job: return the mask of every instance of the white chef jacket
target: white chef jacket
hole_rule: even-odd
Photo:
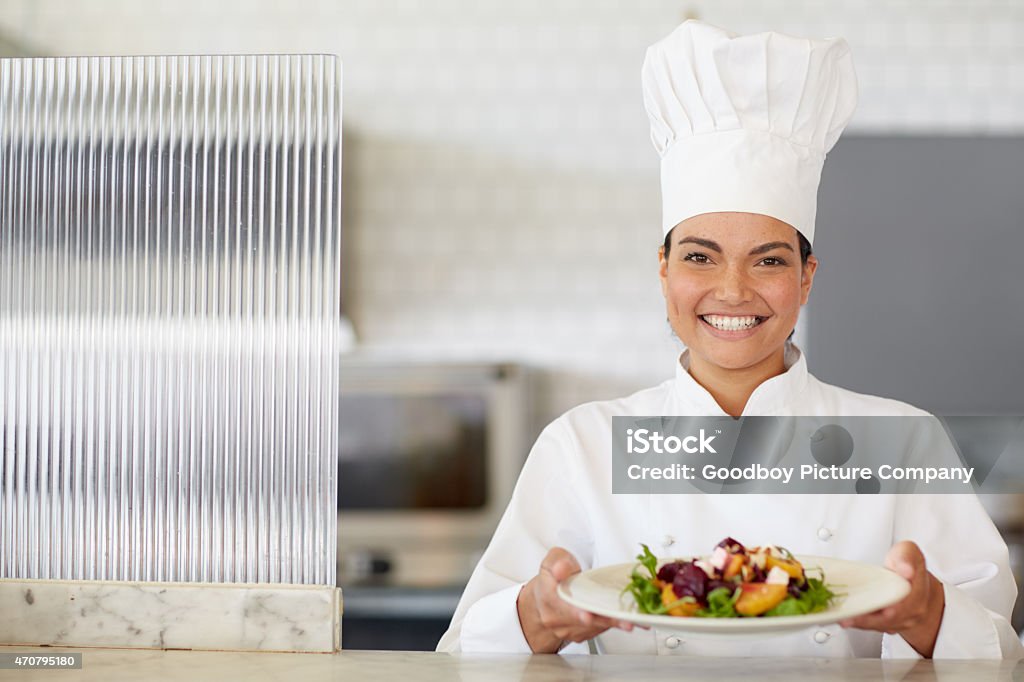
[[[523,585],[535,575],[548,549],[559,545],[574,554],[582,569],[633,561],[642,541],[660,555],[689,556],[705,554],[727,535],[750,545],[779,544],[798,554],[821,555],[882,565],[888,549],[899,540],[912,540],[922,548],[929,569],[945,586],[945,611],[933,654],[935,658],[1020,658],[1024,651],[1008,620],[1018,591],[1009,568],[1008,549],[975,495],[812,495],[612,494],[611,431],[613,415],[725,415],[715,399],[688,374],[688,353],[682,354],[674,379],[622,399],[584,404],[559,417],[541,433],[524,466],[510,502],[489,545],[473,573],[438,650],[452,652],[531,652],[519,622],[516,600]],[[655,630],[609,630],[592,641],[598,653],[728,656],[860,657],[914,658],[920,655],[899,636],[829,625],[761,639],[692,638]],[[822,383],[808,373],[802,353],[790,343],[786,353],[787,371],[758,385],[745,407],[743,415],[826,416],[927,415],[906,403],[856,393]],[[561,653],[589,653],[591,648],[586,642],[566,646]]]

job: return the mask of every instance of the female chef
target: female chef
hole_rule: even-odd
[[[675,378],[620,400],[585,404],[564,414],[543,431],[526,461],[511,501],[464,594],[439,650],[456,651],[653,653],[691,655],[985,658],[1019,657],[1020,644],[1008,621],[1016,593],[1005,545],[974,495],[612,495],[610,433],[614,415],[925,415],[909,405],[825,385],[808,372],[804,356],[788,340],[812,286],[818,263],[810,250],[814,235],[817,190],[824,159],[851,117],[857,100],[856,78],[848,46],[843,40],[806,40],[775,33],[739,36],[690,20],[648,50],[641,76],[653,141],[661,157],[664,244],[659,252],[660,278],[671,328],[687,348],[675,367]],[[614,621],[567,606],[556,594],[558,582],[583,569],[632,560],[641,542],[676,556],[702,555],[727,535],[755,544],[782,544],[797,553],[825,555],[887,566],[911,582],[910,594],[897,604],[843,623],[761,640],[687,639]]]

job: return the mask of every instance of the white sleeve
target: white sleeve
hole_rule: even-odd
[[[584,571],[591,567],[593,542],[587,515],[573,491],[580,465],[577,442],[562,418],[549,425],[539,437],[524,465],[510,502],[490,543],[473,573],[458,605],[450,626],[439,642],[436,650],[450,652],[486,652],[529,653],[530,649],[521,628],[516,603],[521,587],[538,573],[541,561],[551,547],[560,546],[573,553]],[[588,644],[567,645],[560,653],[589,653]]]
[[[1009,621],[1018,591],[1010,569],[1007,547],[977,497],[972,494],[911,494],[901,496],[901,513],[897,514],[894,540],[910,540],[916,542],[924,553],[929,571],[944,584],[945,608],[933,655],[934,659],[1020,659],[1024,653],[1020,642]],[[899,636],[886,634],[883,638],[883,658],[920,658],[919,654]]]

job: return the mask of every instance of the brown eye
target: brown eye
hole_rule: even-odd
[[[779,257],[767,257],[761,260],[761,264],[769,266],[783,266],[787,264],[785,260]]]
[[[682,260],[687,261],[704,264],[709,262],[707,255],[702,253],[696,252],[689,252]]]

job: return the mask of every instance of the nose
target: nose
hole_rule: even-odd
[[[748,278],[742,267],[731,266],[724,269],[715,290],[716,300],[731,305],[736,305],[753,301],[753,291]]]

